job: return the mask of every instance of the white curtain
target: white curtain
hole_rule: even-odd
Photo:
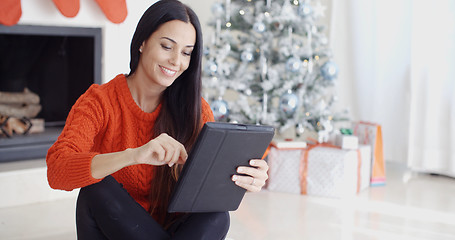
[[[420,0],[413,3],[411,58],[411,98],[409,142],[409,154],[408,163],[410,167],[416,170],[437,173],[455,177],[455,1],[451,0],[424,1]]]
[[[350,106],[354,120],[370,121],[382,124],[385,160],[407,163],[412,169],[450,175],[455,175],[455,66],[454,38],[455,24],[455,1],[449,0],[426,1],[420,0],[373,0],[369,1],[355,0],[332,0],[330,32],[329,37],[335,60],[340,65],[339,79],[341,103]]]

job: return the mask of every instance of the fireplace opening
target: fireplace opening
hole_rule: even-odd
[[[0,136],[0,162],[41,158],[45,157],[48,149],[55,141],[63,128],[67,116],[72,106],[78,98],[82,94],[94,83],[101,84],[101,28],[89,28],[42,26],[30,26],[18,25],[12,27],[0,26],[0,92],[5,96],[22,96],[25,90],[39,97],[38,114],[33,116],[34,123],[42,123],[44,128],[40,131],[34,133],[5,135]],[[13,103],[8,103],[10,108],[6,113],[16,110],[13,106],[18,106],[22,111],[21,104]],[[21,120],[20,111],[14,116]],[[27,116],[24,120],[30,120]]]

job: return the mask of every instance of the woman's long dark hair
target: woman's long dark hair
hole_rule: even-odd
[[[167,133],[185,146],[186,150],[189,151],[194,143],[201,128],[201,91],[202,85],[201,81],[202,41],[202,35],[200,23],[194,11],[184,4],[176,0],[162,0],[157,2],[147,9],[141,18],[138,24],[132,40],[130,52],[131,57],[130,64],[130,76],[135,72],[139,63],[140,54],[139,49],[143,42],[147,40],[162,24],[174,20],[178,20],[192,24],[196,31],[196,42],[192,51],[190,63],[187,69],[163,92],[161,102],[162,105],[160,113],[154,125],[153,134],[155,137],[162,133]],[[150,213],[165,227],[173,217],[166,214],[169,198],[181,170],[181,165],[176,164],[171,169],[167,166],[156,167],[150,194],[151,205]]]

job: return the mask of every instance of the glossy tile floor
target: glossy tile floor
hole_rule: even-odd
[[[255,194],[249,194],[237,212],[231,214],[232,222],[231,231],[229,236],[233,239],[247,239],[251,240],[268,239],[286,239],[347,240],[389,240],[420,239],[455,240],[455,179],[446,177],[412,173],[396,164],[387,164],[387,185],[382,187],[372,187],[362,192],[358,196],[348,199],[335,199],[266,192]]]
[[[442,240],[455,239],[455,179],[446,177],[412,173],[399,165],[387,163],[387,185],[382,187],[373,187],[361,192],[358,196],[347,199],[334,199],[264,191],[257,193],[247,193],[241,205],[237,211],[231,213],[231,226],[228,236],[228,240],[261,240],[266,239],[291,240],[296,239],[339,240],[408,239],[418,240],[423,239],[433,239]],[[0,208],[0,239],[44,239],[48,240],[65,239],[76,239],[74,223],[74,213],[75,199],[69,199],[11,208]]]

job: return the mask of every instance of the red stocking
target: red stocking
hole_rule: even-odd
[[[63,15],[66,17],[74,17],[78,14],[80,7],[80,5],[79,0],[53,0],[54,3],[62,14]]]
[[[127,15],[127,11],[126,0],[95,0],[109,20],[114,23],[120,23],[124,21]]]
[[[0,24],[11,26],[17,24],[22,14],[21,5],[21,4],[20,0],[0,0]]]

